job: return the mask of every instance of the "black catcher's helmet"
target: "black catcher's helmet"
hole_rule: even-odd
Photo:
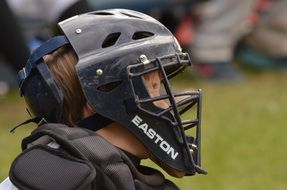
[[[206,172],[200,168],[200,155],[201,95],[201,90],[179,93],[174,93],[171,88],[169,79],[175,76],[191,64],[188,54],[182,52],[178,42],[167,28],[151,17],[135,11],[120,9],[112,9],[92,12],[73,17],[58,23],[64,35],[53,38],[44,44],[32,54],[25,68],[20,71],[17,77],[19,83],[21,94],[26,100],[29,107],[36,116],[43,117],[49,122],[61,122],[63,99],[62,91],[55,83],[47,66],[42,57],[67,44],[71,45],[78,57],[76,68],[77,74],[84,93],[89,104],[101,115],[121,124],[137,137],[160,162],[170,167],[185,172],[187,176]],[[155,97],[150,97],[143,76],[157,70],[161,73],[163,90],[162,95]],[[160,100],[165,100],[169,102],[169,108],[163,109],[158,107],[153,103]],[[188,129],[193,129],[194,133],[184,134]],[[187,114],[189,110],[193,110],[192,114]]]

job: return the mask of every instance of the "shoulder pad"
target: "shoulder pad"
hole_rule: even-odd
[[[67,190],[81,190],[86,188],[90,184],[93,182],[96,176],[96,172],[94,168],[90,162],[83,160],[81,160],[68,154],[63,151],[61,151],[44,146],[40,145],[37,145],[22,152],[14,161],[10,169],[9,177],[14,185],[20,189],[23,190],[39,189],[46,190],[56,189]]]

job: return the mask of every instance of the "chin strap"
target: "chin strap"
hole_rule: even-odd
[[[22,126],[32,122],[37,124],[40,125],[42,124],[40,123],[47,123],[45,119],[41,117],[34,117],[32,118],[27,120],[17,125],[10,130],[10,133],[15,133],[15,130]]]
[[[78,127],[85,128],[90,130],[95,131],[99,130],[114,122],[114,121],[101,115],[96,113],[97,114],[95,114],[80,121],[77,124]]]
[[[88,129],[94,131],[96,131],[103,128],[108,125],[114,122],[108,118],[105,117],[99,114],[95,114],[82,120],[77,123],[77,126]],[[10,133],[15,133],[15,130],[22,126],[32,122],[37,124],[40,125],[47,122],[44,118],[40,117],[34,117],[32,118],[27,120],[17,125],[10,130]]]

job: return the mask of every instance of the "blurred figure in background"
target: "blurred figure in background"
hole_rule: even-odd
[[[29,51],[26,45],[25,40],[16,19],[7,4],[6,0],[0,0],[0,23],[1,27],[0,34],[0,54],[1,58],[0,71],[0,95],[6,94],[9,90],[11,86],[16,85],[16,80],[14,79],[16,74],[24,65],[29,56]],[[9,63],[8,64],[3,63]]]
[[[198,21],[199,15],[203,6],[205,2],[210,1],[208,0],[178,0],[174,1],[170,1],[166,9],[162,9],[159,15],[160,16],[155,16],[175,35],[182,48],[184,52],[188,52],[191,53],[190,48],[191,47],[189,47],[193,40],[194,34],[193,28],[195,27]],[[153,17],[152,12],[150,12],[150,13]],[[168,2],[168,0],[165,1]]]
[[[248,30],[248,18],[253,9],[255,8],[257,0],[244,0],[240,1],[236,0],[213,0],[207,2],[201,10],[199,23],[195,29],[194,40],[191,47],[193,61],[196,63],[197,75],[202,78],[212,80],[216,80],[237,81],[243,78],[242,74],[236,69],[232,63],[234,49],[237,42]]]
[[[259,5],[258,9],[261,9],[259,17],[255,26],[253,30],[243,39],[243,43],[239,49],[238,56],[242,64],[247,64],[247,65],[256,69],[287,69],[287,10],[286,12],[287,4],[287,0],[263,0]]]
[[[23,25],[30,50],[37,48],[42,42],[54,35],[60,32],[56,26],[58,22],[65,19],[75,15],[87,12],[92,10],[86,0],[32,0],[8,0],[10,6],[14,13],[20,20]]]
[[[36,0],[0,0],[0,25],[1,23],[0,38],[0,95],[5,95],[11,87],[16,86],[15,74],[24,66],[31,52],[50,36],[57,33],[56,25],[59,21],[77,14],[87,12],[91,10],[86,0],[44,0],[40,1]]]

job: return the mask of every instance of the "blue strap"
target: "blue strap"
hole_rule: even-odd
[[[44,43],[31,54],[30,58],[29,58],[25,67],[19,71],[16,78],[19,86],[21,88],[22,85],[24,80],[29,76],[32,70],[36,65],[35,64],[44,56],[69,43],[68,39],[64,36],[57,36],[50,39],[46,42]]]
[[[64,36],[57,36],[50,39],[46,42],[43,44],[32,53],[28,61],[28,63],[34,63],[36,62],[43,57],[43,56],[48,54],[65,45],[69,43],[68,39]]]

